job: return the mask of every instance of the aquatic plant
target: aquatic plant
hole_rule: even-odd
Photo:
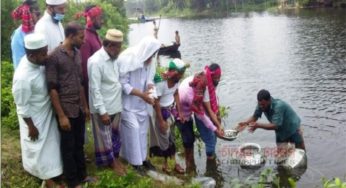
[[[228,117],[230,109],[230,107],[228,106],[224,106],[220,105],[219,108],[219,113],[221,118],[225,118]]]
[[[325,178],[322,178],[323,188],[346,188],[346,180],[344,181],[343,182],[340,178],[336,177],[337,178],[333,178],[329,180]]]

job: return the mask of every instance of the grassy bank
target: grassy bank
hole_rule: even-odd
[[[2,125],[1,136],[1,165],[2,169],[1,174],[1,187],[40,187],[42,182],[40,179],[32,176],[23,169],[21,155],[20,145],[19,130],[12,130]],[[87,164],[87,170],[89,175],[95,176],[98,178],[98,182],[94,184],[85,185],[85,187],[100,187],[104,188],[108,187],[117,188],[132,187],[149,188],[154,187],[163,188],[200,187],[189,183],[189,176],[182,175],[177,177],[184,180],[187,182],[184,186],[173,184],[175,183],[168,183],[156,181],[148,177],[142,177],[138,175],[133,171],[131,166],[127,165],[128,174],[122,177],[116,176],[113,171],[107,168],[97,168],[93,162]],[[91,137],[90,127],[88,133],[90,142],[86,144],[85,151],[89,158],[91,158],[94,162],[93,143]],[[161,158],[152,158],[151,160],[155,166],[159,169],[163,161]],[[170,161],[169,165],[173,168],[173,161]]]
[[[15,106],[11,92],[13,72],[13,67],[11,63],[4,60],[1,64],[1,109],[1,165],[1,187],[38,187],[41,185],[42,181],[32,176],[23,169],[21,155],[19,132],[19,128]],[[93,176],[97,176],[99,180],[97,184],[87,185],[87,187],[117,187],[121,188],[126,187],[173,187],[182,187],[171,183],[169,184],[165,184],[161,182],[155,181],[148,177],[141,177],[136,174],[128,164],[128,174],[123,177],[116,176],[110,169],[104,168],[97,168],[93,162],[87,164],[88,173]],[[85,146],[85,152],[94,162],[94,145],[92,135],[90,128],[90,122],[87,126],[89,141]],[[153,158],[152,161],[156,167],[160,167],[163,161],[159,158]],[[185,180],[185,182],[189,182],[189,176],[181,176],[180,178]],[[184,187],[193,187],[192,184],[187,183]],[[181,149],[181,141],[177,143]],[[172,160],[169,164],[173,167]]]

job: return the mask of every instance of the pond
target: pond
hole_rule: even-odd
[[[346,10],[322,10],[295,10],[278,13],[261,12],[261,13],[234,14],[226,18],[196,19],[162,19],[158,36],[160,41],[165,44],[170,44],[174,39],[174,32],[178,30],[181,37],[181,45],[179,49],[183,59],[191,63],[191,73],[201,71],[205,65],[212,63],[218,63],[222,68],[223,73],[221,82],[218,87],[218,95],[221,105],[230,107],[229,114],[224,123],[225,129],[234,127],[238,122],[246,119],[253,113],[256,105],[256,93],[263,88],[269,90],[274,98],[279,98],[289,103],[301,118],[307,152],[308,166],[305,172],[298,177],[298,187],[313,187],[321,185],[321,177],[346,177],[346,146],[345,142],[346,134]],[[277,168],[272,159],[267,159],[265,166],[256,170],[241,169],[238,164],[232,164],[229,148],[237,148],[241,144],[248,142],[258,143],[262,148],[275,148],[275,136],[273,131],[257,130],[252,134],[247,131],[242,132],[236,140],[231,142],[218,140],[217,151],[217,164],[207,164],[203,147],[199,150],[195,146],[195,158],[197,165],[197,174],[214,177],[217,182],[217,187],[228,187],[233,178],[244,179],[250,176],[257,177],[264,168]],[[144,24],[132,24],[129,36],[129,42],[132,46],[144,36],[153,34],[153,24],[149,22]],[[259,121],[266,122],[265,117]]]

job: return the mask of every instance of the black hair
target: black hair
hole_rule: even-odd
[[[267,101],[271,99],[271,95],[270,95],[269,91],[265,90],[266,89],[261,89],[258,93],[257,95],[257,99],[258,101],[265,100]]]
[[[208,66],[211,71],[214,71],[220,68],[220,66],[218,64],[214,63],[213,63]]]
[[[34,14],[38,17],[41,15],[40,9],[37,3],[34,3],[28,6],[30,6],[30,12]]]
[[[37,1],[35,0],[24,0],[23,3],[24,4],[31,6],[31,5],[36,4],[37,4]]]
[[[87,5],[84,10],[84,12],[87,12],[91,9],[97,6],[95,5]]]
[[[77,35],[79,31],[84,30],[84,27],[82,26],[77,22],[72,21],[74,22],[69,22],[66,26],[64,32],[65,32],[65,36],[67,37],[71,36],[69,35],[75,36]]]

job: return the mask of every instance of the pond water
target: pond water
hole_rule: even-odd
[[[225,129],[234,127],[237,123],[249,117],[254,111],[256,104],[256,93],[263,88],[269,90],[274,98],[279,98],[290,104],[302,119],[302,125],[307,152],[308,164],[306,171],[299,175],[298,187],[321,187],[321,177],[346,177],[346,27],[346,9],[328,10],[297,10],[278,13],[263,13],[234,14],[226,18],[204,19],[162,19],[160,24],[159,39],[163,44],[170,44],[174,39],[174,30],[179,30],[182,44],[179,49],[183,59],[191,63],[190,73],[201,71],[206,64],[217,63],[221,65],[223,73],[221,82],[218,87],[218,95],[221,105],[230,107],[229,114],[224,123]],[[229,187],[233,178],[245,179],[251,175],[255,180],[261,171],[266,167],[277,169],[270,155],[264,167],[255,170],[243,169],[237,164],[232,164],[231,155],[242,143],[251,142],[259,144],[262,148],[271,149],[275,148],[275,136],[273,131],[256,130],[253,134],[243,131],[236,140],[231,142],[218,140],[217,151],[217,165],[206,163],[204,148],[195,147],[195,157],[198,175],[210,176],[216,179],[218,187]],[[144,24],[132,24],[129,39],[130,46],[135,44],[144,36],[153,34],[153,24],[149,22]],[[265,117],[259,121],[266,122]]]

